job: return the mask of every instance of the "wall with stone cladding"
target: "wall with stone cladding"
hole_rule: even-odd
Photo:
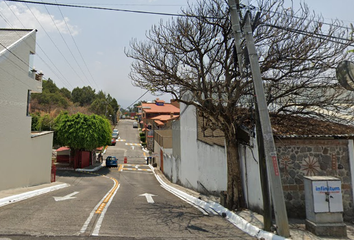
[[[354,219],[352,187],[348,146],[348,140],[335,139],[331,140],[282,139],[276,141],[277,150],[284,192],[285,199],[289,217],[297,217],[306,218],[303,176],[333,176],[339,178],[342,183],[342,187],[344,214],[344,219]]]

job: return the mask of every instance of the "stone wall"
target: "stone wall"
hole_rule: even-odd
[[[350,169],[348,145],[348,140],[335,139],[323,140],[286,139],[276,141],[277,150],[285,198],[289,218],[290,217],[299,217],[306,218],[304,189],[303,176],[333,176],[339,178],[342,183],[342,187],[344,214],[344,219],[354,219],[353,202],[351,175]]]

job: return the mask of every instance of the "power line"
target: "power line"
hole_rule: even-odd
[[[36,46],[39,47],[39,48],[48,59],[51,63],[61,75],[68,85],[72,88],[74,87],[70,84],[70,83],[52,61],[46,53],[38,43],[36,41]],[[62,81],[55,71],[49,65],[40,55],[41,54],[36,53],[36,55],[54,74],[60,81]],[[23,27],[24,28],[26,28],[24,24],[22,22],[17,16],[6,2],[4,2]],[[0,13],[0,15],[3,19],[11,28],[15,29],[9,21]],[[34,39],[34,38],[31,34],[32,39]],[[25,43],[29,46],[27,42]],[[64,82],[63,83],[65,86]]]
[[[173,16],[186,17],[186,15],[182,14],[174,14],[170,13],[154,12],[147,11],[131,10],[123,9],[111,8],[103,7],[87,6],[83,5],[65,4],[59,3],[41,2],[33,1],[15,0],[4,0],[6,1],[19,2],[23,3],[38,4],[43,5],[60,6],[64,7],[81,8],[91,9],[100,10],[104,10],[122,12],[134,13],[145,14],[158,15]]]
[[[148,90],[147,89],[145,93],[144,93],[137,99],[131,104],[126,108],[128,108],[132,106],[132,105],[138,101],[150,91]]]
[[[271,27],[296,33],[313,37],[318,39],[325,40],[336,43],[340,44],[344,44],[345,43],[339,41],[341,41],[352,42],[353,44],[351,44],[347,43],[346,45],[354,47],[354,42],[353,40],[336,36],[323,34],[319,33],[311,32],[305,30],[288,27],[280,26],[274,25],[276,24],[261,23],[260,25]],[[281,15],[286,17],[297,18],[295,19],[310,21],[310,20],[303,17],[299,17],[295,15],[290,15],[285,13],[281,13],[276,11],[268,11],[268,12]],[[341,28],[348,30],[348,31],[353,29],[346,27],[334,24],[312,20],[311,21],[319,24],[326,25],[334,27]],[[257,10],[264,13],[265,11],[252,5],[251,4],[252,10],[259,9]]]
[[[65,23],[70,34],[73,41],[80,56],[88,72],[91,77],[97,88],[99,88],[99,87],[94,78],[85,60],[84,59],[82,54],[75,40],[64,16],[59,6],[58,5],[58,9]],[[56,0],[55,1],[56,3]]]
[[[43,26],[35,15],[32,11],[28,6],[26,3],[26,5],[27,7],[36,20],[42,28],[44,32],[45,32],[47,36],[53,44],[64,59],[69,66],[82,82],[85,84],[85,83],[75,70],[64,55],[57,45],[55,43]]]
[[[114,11],[119,12],[123,12],[141,14],[160,15],[165,16],[186,17],[200,18],[201,16],[194,15],[176,14],[172,13],[154,12],[149,11],[131,10],[126,9],[110,8],[104,7],[90,6],[84,5],[66,4],[60,3],[40,2],[35,1],[15,0],[4,0],[6,1],[17,2],[35,4],[45,5],[58,6],[67,7],[78,8],[82,8],[98,10]],[[224,19],[226,18],[214,17],[203,16],[203,18],[208,19]]]
[[[91,84],[87,77],[74,55],[67,43],[60,31],[52,16],[46,6],[44,6],[53,23],[62,39],[70,53],[76,63],[83,74],[83,75],[89,83],[90,84]]]
[[[334,36],[330,35],[321,34],[312,32],[309,32],[304,30],[292,28],[282,27],[284,26],[279,26],[272,24],[266,24],[264,23],[260,25],[262,25],[279,29],[300,34],[305,35],[319,39],[328,41],[333,42],[339,44],[346,44],[342,42],[339,41],[345,41],[348,42],[346,45],[354,47],[354,43],[353,40],[348,39]],[[338,41],[334,41],[337,40],[339,40]]]
[[[310,21],[314,23],[325,25],[326,25],[339,28],[345,29],[349,31],[352,30],[351,28],[335,24],[331,23],[323,22],[325,21],[310,20],[303,17],[300,17],[293,14],[290,15],[286,13],[282,13],[275,11],[269,11],[270,13],[274,13],[280,15],[288,17],[291,17],[296,19]],[[262,9],[258,8],[257,7],[258,11],[265,12]],[[337,19],[340,21],[343,21],[339,19]]]

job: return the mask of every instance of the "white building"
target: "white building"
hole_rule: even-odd
[[[37,185],[51,182],[51,166],[52,150],[53,132],[31,133],[31,118],[29,114],[30,93],[42,93],[42,74],[38,74],[33,68],[33,57],[35,52],[36,38],[36,30],[20,29],[0,29],[0,81],[1,85],[0,90],[0,158],[0,190]]]

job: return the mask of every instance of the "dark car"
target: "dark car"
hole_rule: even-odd
[[[106,159],[106,167],[117,167],[118,165],[118,159],[114,156],[108,156]]]

